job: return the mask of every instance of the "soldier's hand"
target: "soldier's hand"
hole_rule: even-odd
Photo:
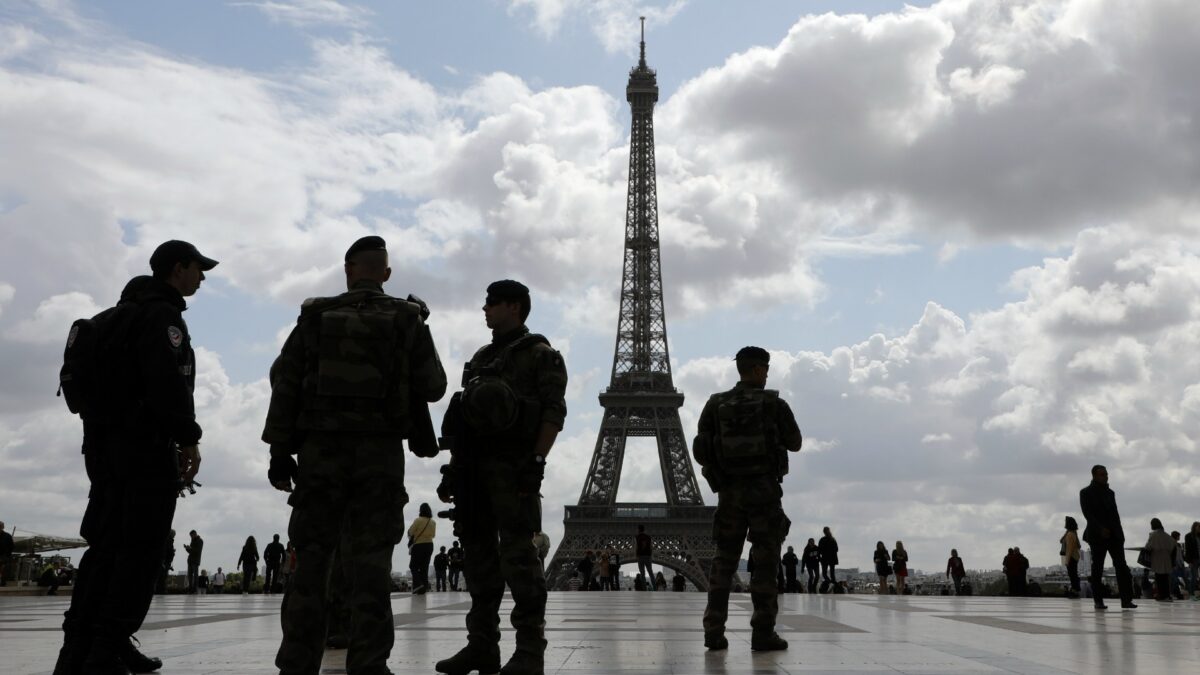
[[[517,477],[517,491],[519,495],[539,494],[544,477],[545,465],[544,461],[538,462],[532,457],[522,468]]]
[[[178,458],[181,481],[186,484],[192,482],[198,472],[201,460],[198,445],[180,446]]]
[[[278,452],[273,449],[268,470],[268,479],[276,489],[287,492],[292,492],[292,481],[296,478],[298,471],[297,463],[290,453],[284,452]]]

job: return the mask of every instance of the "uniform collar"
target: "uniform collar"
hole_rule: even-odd
[[[735,384],[735,389],[754,389],[761,390],[765,389],[765,385],[758,385],[743,381],[739,381],[739,382]]]
[[[529,329],[524,324],[501,335],[494,335],[492,343],[495,346],[503,346],[513,342],[523,336],[529,334]]]
[[[382,293],[383,291],[382,283],[369,279],[359,279],[350,286],[350,291],[365,290],[372,290]]]

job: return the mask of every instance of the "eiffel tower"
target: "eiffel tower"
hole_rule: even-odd
[[[657,208],[653,112],[658,96],[656,73],[646,65],[643,16],[639,63],[630,73],[626,96],[632,110],[631,139],[621,297],[614,360],[609,388],[598,396],[604,412],[591,466],[577,506],[565,506],[563,539],[546,569],[549,588],[564,589],[577,561],[589,550],[600,551],[610,547],[619,554],[621,564],[636,564],[634,541],[638,525],[644,525],[654,542],[652,565],[673,568],[700,589],[707,590],[707,571],[716,552],[711,536],[715,507],[705,506],[699,490],[679,416],[684,397],[673,385],[664,311]],[[618,503],[616,499],[627,437],[655,437],[667,503]]]

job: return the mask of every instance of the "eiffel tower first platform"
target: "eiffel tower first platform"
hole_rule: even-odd
[[[653,111],[659,96],[655,72],[645,64],[644,19],[639,64],[631,70],[626,95],[632,110],[631,139],[621,296],[614,360],[609,388],[598,396],[604,412],[591,466],[577,506],[565,506],[564,536],[547,569],[548,587],[564,590],[576,564],[588,550],[601,551],[610,547],[620,555],[620,564],[636,564],[634,541],[638,525],[644,525],[654,544],[652,564],[672,568],[703,590],[707,590],[707,571],[716,552],[711,530],[716,507],[704,506],[678,412],[685,397],[673,387],[664,310],[657,207]],[[667,503],[620,503],[616,501],[627,437],[655,437]]]

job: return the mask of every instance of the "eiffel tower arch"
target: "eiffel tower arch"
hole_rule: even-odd
[[[678,411],[685,397],[674,388],[668,350],[661,267],[656,187],[653,112],[658,96],[656,73],[645,64],[644,19],[639,64],[631,70],[626,91],[632,117],[623,271],[616,342],[610,386],[598,397],[604,412],[590,468],[577,506],[565,506],[563,539],[546,569],[549,588],[564,589],[576,563],[588,550],[600,551],[610,547],[620,555],[621,564],[636,564],[634,537],[639,524],[654,538],[653,565],[675,569],[700,589],[708,589],[707,574],[716,550],[711,536],[715,508],[703,504]],[[628,437],[651,437],[656,440],[666,503],[618,503],[616,499]]]

